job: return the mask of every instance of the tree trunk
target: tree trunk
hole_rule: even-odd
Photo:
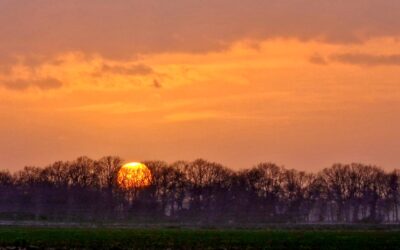
[[[353,222],[357,222],[358,221],[359,209],[359,205],[358,201],[355,201],[354,204],[353,216],[352,220]]]

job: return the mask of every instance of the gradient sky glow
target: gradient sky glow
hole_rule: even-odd
[[[127,160],[191,160],[200,157],[219,162],[235,169],[249,167],[261,161],[271,161],[292,168],[314,171],[330,166],[334,162],[365,162],[392,169],[400,166],[400,0],[315,1],[311,0],[173,0],[71,0],[65,1],[43,0],[0,0],[0,168],[19,169],[26,165],[44,165],[56,160],[70,160],[81,155],[97,158],[106,155],[119,155]]]

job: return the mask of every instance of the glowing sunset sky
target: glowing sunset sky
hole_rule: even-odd
[[[262,161],[271,161],[288,167],[313,171],[326,167],[335,162],[362,162],[376,164],[391,169],[400,165],[400,0],[315,1],[311,0],[113,0],[72,0],[64,1],[42,0],[0,0],[0,168],[18,169],[26,165],[43,165],[56,160],[69,160],[81,155],[97,158],[104,155],[118,155],[128,160],[191,160],[200,157],[219,162],[236,169],[247,167]]]

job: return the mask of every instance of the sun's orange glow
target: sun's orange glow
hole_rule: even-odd
[[[147,166],[141,163],[135,162],[131,162],[133,163],[128,163],[122,166],[121,168],[118,172],[117,180],[118,184],[121,188],[128,189],[138,188],[143,187],[149,186],[151,182],[151,178],[152,178],[151,172]]]
[[[39,7],[14,1],[0,1],[0,29],[1,33],[0,84],[0,167],[16,170],[28,165],[45,165],[57,159],[67,159],[80,154],[98,156],[112,153],[127,159],[154,157],[168,162],[195,159],[199,156],[238,169],[245,169],[257,162],[271,161],[302,170],[318,171],[334,162],[366,162],[384,166],[395,166],[399,163],[400,126],[400,32],[396,27],[400,25],[400,1],[364,0],[362,9],[357,1],[335,1],[333,5],[325,1],[228,1],[167,1],[98,1],[60,1],[42,0]],[[237,18],[237,22],[225,22],[233,17]],[[107,17],[107,22],[99,24],[103,17]],[[56,23],[51,17],[58,14]]]

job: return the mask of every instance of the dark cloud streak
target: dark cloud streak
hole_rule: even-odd
[[[161,82],[156,79],[154,79],[153,82],[153,87],[156,88],[162,88],[162,84],[160,83]]]
[[[106,74],[108,73],[126,75],[136,76],[137,75],[141,76],[154,74],[154,72],[152,68],[146,65],[142,64],[138,64],[129,66],[113,65],[103,64],[103,65],[97,73],[96,71],[96,75]]]
[[[384,55],[365,54],[359,53],[348,53],[344,54],[341,54],[333,55],[330,60],[336,61],[342,63],[353,64],[353,65],[376,66],[400,66],[400,54]]]
[[[53,78],[44,78],[42,79],[32,80],[22,79],[10,80],[6,80],[0,81],[0,86],[2,86],[8,89],[17,91],[21,91],[25,90],[29,88],[37,88],[41,90],[46,90],[57,89],[62,87],[63,83],[57,79]]]
[[[328,63],[326,59],[320,55],[319,54],[316,54],[312,55],[309,59],[310,62],[317,65],[327,65]]]

